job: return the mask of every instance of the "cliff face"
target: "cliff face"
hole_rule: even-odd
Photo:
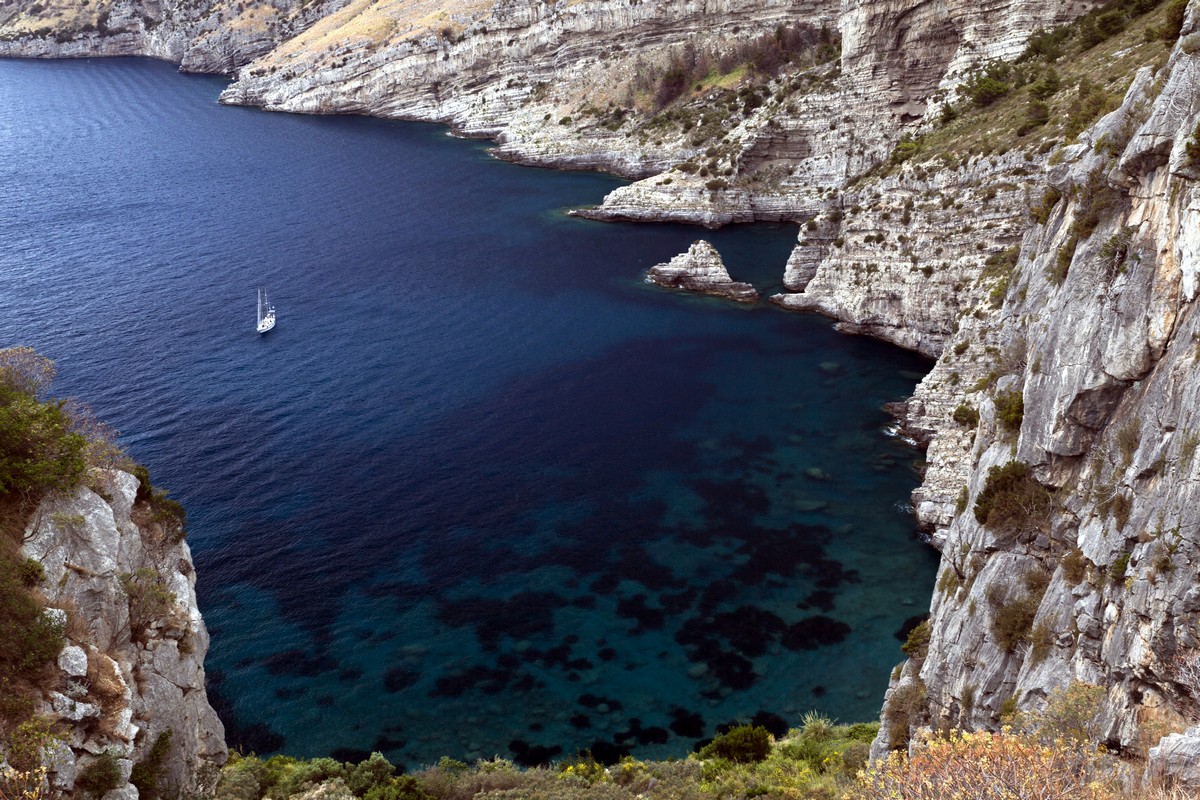
[[[1120,107],[1050,161],[1035,188],[1053,187],[1056,201],[1027,223],[1001,304],[982,318],[968,315],[909,405],[910,421],[932,438],[931,464],[918,508],[944,555],[931,609],[929,654],[908,664],[891,689],[884,719],[899,727],[931,722],[995,727],[1003,708],[1037,708],[1051,692],[1075,681],[1103,686],[1102,736],[1115,750],[1142,755],[1162,734],[1197,720],[1195,669],[1200,651],[1200,591],[1196,584],[1200,518],[1196,512],[1200,320],[1195,309],[1200,258],[1200,94],[1200,36],[1196,35],[1200,4],[1191,2],[1181,36],[1165,66],[1140,70]],[[950,419],[959,403],[979,411],[975,430]],[[902,698],[924,695],[923,711],[899,713]],[[1028,477],[993,471],[1012,462],[1029,466]],[[987,509],[988,504],[1018,508],[1016,520]],[[993,348],[981,367],[980,346]]]
[[[229,73],[309,26],[312,22],[340,6],[345,0],[272,0],[268,3],[249,3],[221,0],[93,0],[89,4],[71,0],[18,0],[0,9],[0,57],[46,57],[147,56],[179,63],[184,71]]]
[[[164,796],[191,796],[212,788],[219,767],[226,759],[223,727],[206,698],[203,663],[209,640],[194,594],[195,577],[190,554],[176,523],[158,514],[140,493],[138,479],[125,472],[109,470],[70,497],[48,500],[39,505],[26,531],[22,554],[43,564],[46,579],[40,588],[53,612],[66,620],[67,643],[57,661],[61,676],[42,712],[66,727],[67,736],[52,746],[50,786],[70,792],[77,777],[104,753],[114,754],[120,767],[120,786],[104,796],[109,800],[133,800],[139,791],[128,783],[134,763],[146,762],[159,737],[167,736],[158,768],[150,770]]]

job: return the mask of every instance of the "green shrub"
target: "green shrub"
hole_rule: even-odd
[[[761,762],[766,759],[770,752],[772,736],[767,729],[761,726],[740,725],[719,736],[700,750],[699,754],[702,759],[716,758],[744,764]]]
[[[45,581],[45,569],[41,562],[32,559],[24,558],[19,561],[18,567],[18,571],[21,583],[28,588],[33,588],[39,585]]]
[[[53,728],[53,721],[47,717],[32,715],[33,699],[27,696],[21,697],[13,688],[7,678],[0,678],[0,696],[5,702],[6,716],[23,716],[23,720],[18,724],[10,725],[11,730],[3,743],[7,752],[4,759],[13,769],[23,772],[30,772],[41,764],[46,747],[53,739],[58,738]],[[15,698],[22,701],[15,705],[10,704]]]
[[[1062,193],[1052,186],[1048,186],[1044,192],[1039,205],[1032,209],[1032,215],[1034,220],[1037,224],[1044,225],[1048,220],[1054,208],[1062,197]]]
[[[1104,114],[1115,109],[1119,102],[1118,98],[1109,95],[1103,88],[1093,83],[1088,78],[1083,78],[1078,85],[1077,100],[1070,105],[1065,133],[1068,139],[1073,139],[1094,121]]]
[[[1005,62],[993,61],[980,70],[971,74],[963,84],[961,88],[964,94],[978,107],[985,107],[995,102],[1009,93],[1013,85],[1007,80],[1011,72],[1011,66]]]
[[[1179,38],[1185,18],[1188,0],[1171,0],[1167,7],[1165,20],[1161,32],[1161,36],[1164,41],[1173,42]]]
[[[221,771],[215,794],[215,800],[257,800],[264,795],[263,783],[266,773],[266,766],[263,761],[255,756],[242,756],[235,751],[230,751],[229,759]]]
[[[1060,286],[1065,280],[1069,272],[1079,240],[1076,236],[1071,236],[1057,251],[1054,264],[1047,268],[1047,278],[1054,286]]]
[[[139,790],[139,800],[153,800],[159,796],[159,782],[162,776],[163,763],[170,750],[170,745],[173,734],[173,730],[169,728],[159,734],[146,756],[143,760],[134,765],[130,777],[130,783]]]
[[[1039,80],[1030,86],[1030,93],[1035,100],[1044,101],[1048,99],[1056,93],[1061,88],[1061,82],[1057,71],[1050,67],[1039,79]]]
[[[55,661],[63,645],[63,625],[46,614],[43,601],[29,589],[30,570],[28,561],[18,554],[14,541],[0,541],[0,675],[34,681],[45,666]]]
[[[1061,26],[1049,31],[1042,29],[1038,29],[1030,36],[1026,49],[1019,60],[1024,61],[1039,59],[1051,64],[1065,53],[1064,44],[1070,37],[1072,33],[1070,26]]]
[[[1193,132],[1190,140],[1185,143],[1185,150],[1187,157],[1187,166],[1192,167],[1200,167],[1200,125],[1199,123]]]
[[[283,774],[278,782],[278,793],[285,798],[295,794],[302,790],[305,786],[317,784],[334,778],[345,779],[347,769],[345,765],[331,758],[317,758],[306,761],[296,761],[291,764],[289,769]]]
[[[396,769],[380,752],[372,752],[369,758],[361,762],[350,770],[345,778],[347,786],[357,797],[365,797],[372,789],[390,785]]]
[[[1118,585],[1124,582],[1131,556],[1129,553],[1123,553],[1114,560],[1110,566],[1108,572],[1108,576],[1111,584]]]
[[[1005,430],[1011,433],[1019,432],[1023,419],[1023,394],[1019,389],[998,393],[995,398],[995,403],[998,419]]]
[[[1031,99],[1026,106],[1026,118],[1023,124],[1017,130],[1017,136],[1024,136],[1031,132],[1038,127],[1043,126],[1049,122],[1050,118],[1050,110],[1048,105],[1043,101],[1035,99]]]
[[[922,145],[922,138],[910,134],[905,134],[897,144],[894,149],[890,157],[889,161],[891,165],[899,165],[907,161],[917,154],[920,150]]]
[[[988,599],[991,610],[990,630],[997,645],[1007,652],[1012,652],[1021,643],[1028,640],[1043,593],[1029,592],[1007,600],[1003,598],[1004,589],[996,584],[989,588]]]
[[[134,641],[144,641],[145,632],[153,622],[162,618],[175,602],[177,598],[167,587],[161,575],[153,567],[143,567],[132,573],[124,573],[119,576],[120,583],[128,598],[130,617],[130,627]]]
[[[111,751],[106,750],[96,757],[80,770],[76,777],[75,788],[97,797],[120,786],[121,772],[116,755]]]
[[[433,800],[433,796],[428,793],[417,779],[407,774],[392,778],[386,783],[375,785],[365,793],[364,800]]]
[[[924,659],[927,653],[931,637],[930,627],[927,618],[914,627],[909,633],[905,643],[901,647],[902,651],[909,657],[918,660]],[[953,574],[952,568],[947,571]]]
[[[62,401],[41,402],[9,385],[0,383],[0,494],[8,493],[29,495],[52,491],[68,491],[79,484],[87,467],[84,458],[85,438],[71,431],[71,421],[64,411]]]
[[[952,417],[955,422],[960,425],[967,428],[974,428],[978,425],[979,419],[979,413],[976,408],[964,402],[959,404],[955,409]]]
[[[1010,532],[1041,528],[1048,522],[1052,499],[1050,493],[1033,478],[1031,468],[1023,462],[1012,461],[1004,465],[990,468],[984,487],[979,493],[974,506],[974,515],[977,521],[1000,532]]]

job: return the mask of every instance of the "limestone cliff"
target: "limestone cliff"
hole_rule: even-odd
[[[52,744],[50,782],[53,789],[71,792],[77,777],[99,758],[115,756],[120,767],[120,786],[104,796],[109,800],[133,800],[139,793],[128,781],[134,764],[146,762],[156,742],[165,737],[153,776],[163,796],[192,796],[212,788],[218,766],[225,761],[224,728],[206,698],[203,662],[210,642],[194,596],[195,576],[189,550],[177,521],[155,509],[154,499],[132,474],[116,470],[95,471],[91,486],[78,489],[72,496],[43,501],[26,528],[22,554],[43,564],[46,577],[39,588],[53,612],[65,621],[67,643],[59,657],[57,689],[50,692],[42,711],[67,732]]]
[[[1035,206],[1013,248],[993,308],[961,317],[938,363],[909,404],[910,422],[931,439],[929,472],[918,507],[943,555],[929,623],[930,641],[925,657],[908,662],[893,684],[884,716],[894,729],[884,739],[903,740],[895,728],[930,723],[994,728],[1005,710],[1037,708],[1051,692],[1075,681],[1104,686],[1101,736],[1112,749],[1141,756],[1162,735],[1197,719],[1196,662],[1200,655],[1199,520],[1196,512],[1200,319],[1195,310],[1200,253],[1200,37],[1197,32],[1200,3],[1193,1],[1168,62],[1140,70],[1119,107],[1047,161],[1038,179],[1026,182]]]
[[[184,71],[229,73],[307,27],[323,15],[339,7],[346,0],[276,0],[248,3],[229,0],[98,0],[82,3],[75,0],[18,0],[0,7],[0,57],[51,57],[146,56],[177,62]]]

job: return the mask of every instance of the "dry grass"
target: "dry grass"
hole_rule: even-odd
[[[119,674],[115,662],[106,655],[93,650],[88,653],[88,669],[87,678],[90,688],[89,693],[101,706],[101,715],[98,726],[98,731],[101,735],[112,737],[116,735],[116,729],[120,719],[121,711],[126,707],[125,696],[127,688],[124,681]]]

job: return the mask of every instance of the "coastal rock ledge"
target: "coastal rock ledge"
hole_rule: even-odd
[[[103,800],[137,800],[135,764],[151,775],[160,796],[196,797],[210,794],[227,755],[223,726],[206,696],[204,661],[210,639],[195,598],[195,571],[180,517],[167,513],[163,495],[127,471],[95,470],[86,486],[69,495],[46,498],[35,511],[24,533],[21,555],[40,563],[44,572],[39,587],[49,611],[65,628],[65,645],[57,659],[59,674],[40,711],[64,734],[48,746],[48,790],[82,797],[85,790],[75,780],[90,771],[106,774],[115,762],[117,774]]]
[[[696,240],[687,251],[676,256],[668,262],[655,265],[648,270],[646,280],[660,286],[728,298],[743,303],[758,302],[759,294],[750,284],[732,280],[717,250],[706,240]]]

